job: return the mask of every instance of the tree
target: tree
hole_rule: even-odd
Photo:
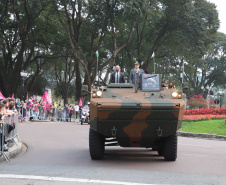
[[[60,94],[64,100],[64,104],[68,103],[68,97],[73,95],[71,94],[73,87],[71,83],[75,75],[76,67],[74,60],[73,61],[72,57],[68,57],[66,58],[58,59],[55,63],[54,65],[55,69],[54,69],[57,82],[57,84],[55,90],[56,91],[58,91],[58,98]]]
[[[27,70],[31,65],[36,64],[36,71],[33,71],[35,75],[32,75],[34,82],[36,77],[41,72],[41,68],[47,61],[50,55],[49,48],[51,41],[44,36],[53,34],[50,29],[51,27],[48,21],[50,14],[44,11],[48,7],[49,1],[42,0],[38,1],[34,0],[29,1],[11,0],[5,0],[1,1],[2,5],[0,9],[1,18],[0,35],[0,42],[1,40],[0,49],[0,88],[5,95],[8,96],[17,91],[19,86],[21,82],[20,72],[23,70]]]
[[[89,88],[91,87],[91,83],[94,79],[96,75],[96,62],[95,51],[99,51],[100,55],[105,56],[110,55],[109,59],[100,61],[99,70],[101,71],[106,68],[107,73],[105,78],[105,82],[109,73],[115,61],[117,55],[129,42],[131,38],[133,29],[134,22],[131,18],[128,19],[129,16],[135,17],[134,16],[139,14],[139,9],[141,9],[146,1],[118,1],[102,0],[94,1],[90,0],[86,2],[82,1],[73,1],[71,0],[66,3],[60,0],[55,2],[55,7],[58,13],[58,17],[60,22],[68,35],[69,40],[75,57],[75,61],[82,65],[85,73],[85,83],[88,84]],[[127,34],[126,39],[118,45],[117,42],[117,35],[121,32]],[[108,48],[103,48],[104,41],[108,41],[109,37],[112,37],[112,50],[108,50]],[[77,91],[81,89],[76,83]]]

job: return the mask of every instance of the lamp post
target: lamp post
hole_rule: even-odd
[[[218,93],[218,94],[220,97],[220,109],[222,106],[222,102],[224,95],[224,91],[223,90],[219,90]]]
[[[26,76],[27,78],[28,73],[25,72],[27,71],[21,71],[20,74],[22,78],[22,84],[21,97],[21,101],[25,100],[24,99],[24,83]]]
[[[208,108],[210,108],[209,93],[209,86],[208,84],[206,88],[207,90],[207,98]]]

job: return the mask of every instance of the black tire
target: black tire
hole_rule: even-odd
[[[158,139],[158,140],[155,147],[154,147],[153,151],[157,151],[157,152],[159,156],[163,156],[164,150],[164,144],[165,138],[162,138]]]
[[[105,145],[105,140],[104,136],[103,136],[94,130],[90,128],[89,135],[89,145],[90,155],[91,159],[96,160],[102,159],[104,155]]]
[[[84,121],[85,120],[81,119],[81,125],[83,125]]]
[[[164,154],[164,142],[163,141],[158,145],[157,150],[159,156],[163,156]]]
[[[177,134],[172,134],[174,135],[169,136],[166,138],[165,139],[164,146],[163,155],[165,159],[165,160],[170,161],[175,161],[177,157]]]

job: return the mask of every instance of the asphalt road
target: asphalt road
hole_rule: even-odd
[[[23,142],[27,145],[28,149],[24,154],[13,159],[8,163],[4,162],[0,164],[0,184],[32,184],[36,185],[43,184],[82,184],[86,185],[97,184],[182,184],[199,184],[208,185],[218,184],[226,185],[226,141],[209,140],[180,137],[178,139],[178,157],[176,162],[169,162],[158,156],[157,152],[146,149],[111,147],[106,147],[106,154],[103,160],[97,161],[91,160],[89,155],[88,138],[89,125],[83,125],[73,122],[69,123],[63,122],[34,122],[32,123],[28,122],[20,124],[18,134]]]

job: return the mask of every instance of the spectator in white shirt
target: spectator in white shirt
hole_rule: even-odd
[[[76,103],[74,107],[75,113],[75,117],[77,120],[78,116],[79,110],[79,107]]]

